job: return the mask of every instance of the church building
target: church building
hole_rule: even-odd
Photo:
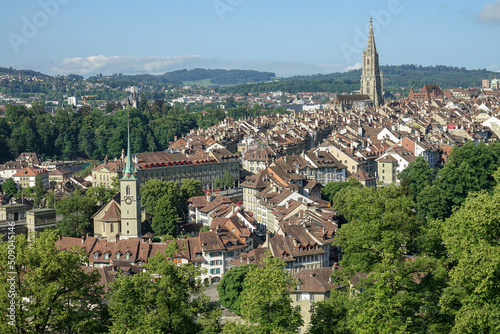
[[[140,187],[140,179],[138,175],[132,159],[130,146],[130,123],[128,126],[128,138],[126,164],[120,183],[120,192],[97,212],[93,217],[94,223],[94,237],[105,239],[109,241],[115,241],[122,239],[137,238],[141,236],[141,231],[142,227],[141,220]]]
[[[363,50],[362,63],[361,88],[361,93],[370,96],[374,107],[381,107],[384,103],[383,96],[383,74],[379,68],[379,61],[378,54],[375,43],[372,21],[370,18],[370,25],[368,41],[366,50]]]

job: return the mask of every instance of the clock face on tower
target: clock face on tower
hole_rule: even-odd
[[[125,198],[125,203],[130,205],[132,202],[132,198],[128,197]]]

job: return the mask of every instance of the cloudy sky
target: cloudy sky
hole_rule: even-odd
[[[186,68],[233,68],[271,71],[280,76],[336,72],[359,67],[362,50],[365,46],[370,16],[373,16],[376,41],[381,64],[453,65],[472,69],[483,68],[500,71],[500,0],[382,0],[357,0],[351,1],[329,0],[162,0],[135,1],[125,0],[24,0],[20,1],[3,1],[0,5],[0,66],[37,70],[49,74],[64,74],[75,73],[87,76],[99,73],[157,73]]]

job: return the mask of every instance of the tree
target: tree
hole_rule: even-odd
[[[223,188],[223,184],[221,180],[220,179],[216,177],[214,180],[213,184],[213,188],[216,189],[221,189]]]
[[[440,301],[445,310],[449,310],[455,317],[455,322],[452,333],[492,333],[500,331],[500,310],[498,306],[500,302],[500,246],[498,242],[500,235],[500,187],[497,185],[492,196],[485,191],[469,195],[463,205],[443,224],[443,239],[448,251],[452,268],[450,272],[450,281]],[[500,171],[495,174],[497,181],[500,181]]]
[[[329,298],[314,304],[314,309],[311,315],[311,324],[308,332],[311,334],[350,334],[356,332],[350,328],[349,319],[350,321],[349,313],[353,307],[353,302],[349,293],[334,290],[330,294]]]
[[[53,181],[55,180],[49,182],[49,187],[52,191],[53,190],[57,187],[57,181]]]
[[[8,242],[0,242],[0,267],[4,269],[0,274],[0,304],[5,311],[10,305],[10,298],[8,294],[11,288],[11,281],[15,289],[15,320],[7,317],[8,312],[1,312],[0,331],[4,333],[99,333],[105,331],[107,326],[107,310],[102,298],[103,287],[99,286],[100,275],[95,271],[88,273],[82,270],[82,264],[88,263],[88,256],[82,248],[77,248],[70,251],[59,251],[53,246],[58,236],[53,232],[42,232],[39,237],[29,244],[23,234],[10,235]],[[12,249],[15,249],[15,264],[8,263]],[[8,324],[12,319],[14,326]],[[7,274],[7,270],[16,274]]]
[[[14,196],[16,194],[17,190],[16,185],[12,178],[7,178],[2,185],[2,190],[4,193],[6,195],[10,197]]]
[[[430,186],[433,179],[433,170],[429,167],[427,162],[419,155],[415,160],[408,165],[398,176],[401,181],[408,180],[410,185],[410,192],[413,199],[415,201],[418,195],[422,190],[425,186]]]
[[[221,182],[225,189],[231,188],[234,187],[235,183],[230,174],[228,171],[225,171],[225,172],[221,181]]]
[[[81,237],[88,233],[92,233],[92,225],[90,219],[95,209],[94,201],[90,198],[80,193],[80,191],[76,190],[71,197],[61,200],[58,204],[57,213],[63,215],[62,220],[56,223],[56,227],[63,236],[76,237]]]
[[[443,219],[449,216],[451,209],[448,205],[445,197],[442,190],[435,185],[427,186],[421,190],[422,191],[418,194],[416,203],[417,211],[416,217],[419,221],[424,222],[427,220],[438,219]]]
[[[98,187],[89,187],[86,192],[86,196],[92,199],[92,201],[96,206],[99,202],[100,203],[104,204],[111,200],[118,192],[118,188],[113,188],[109,189],[104,187],[104,185],[102,185]]]
[[[217,290],[219,294],[219,300],[222,305],[227,308],[231,310],[237,314],[241,313],[240,307],[241,301],[240,295],[243,290],[243,283],[245,278],[250,270],[254,265],[244,265],[235,268],[225,273],[217,287]]]
[[[209,325],[212,330],[216,326],[218,313],[214,311],[214,307],[209,302],[209,298],[203,294],[203,285],[199,277],[201,273],[201,268],[196,266],[191,263],[178,265],[169,259],[175,252],[176,242],[170,242],[166,253],[159,252],[149,260],[146,267],[149,271],[129,276],[119,275],[115,282],[110,285],[110,302],[109,306],[112,322],[110,333],[199,333],[202,329],[201,324]],[[155,274],[153,280],[151,274]]]
[[[190,198],[196,196],[202,196],[206,194],[202,191],[201,184],[202,183],[198,180],[192,179],[183,179],[182,181],[182,185],[180,186],[180,190],[182,194],[182,200],[183,204]]]
[[[374,265],[372,270],[365,279],[355,287],[362,293],[355,294],[352,303],[350,326],[357,333],[416,333],[420,332],[427,333],[448,333],[450,320],[448,315],[442,313],[439,304],[439,297],[446,278],[445,266],[430,257],[418,256],[407,258],[384,253],[382,261]]]
[[[333,199],[335,195],[336,194],[342,189],[344,189],[350,186],[353,187],[362,188],[362,185],[357,179],[353,178],[349,178],[349,180],[345,182],[332,182],[328,183],[325,187],[321,189],[322,198],[330,202],[332,202]]]
[[[341,247],[343,254],[342,266],[345,272],[352,274],[359,272],[370,272],[375,264],[381,262],[384,254],[396,255],[401,256],[413,250],[415,237],[419,230],[419,225],[415,219],[412,210],[414,205],[411,199],[401,194],[401,188],[394,186],[387,186],[378,190],[370,187],[360,188],[349,187],[342,190],[334,196],[333,205],[345,223],[338,230],[335,237],[335,245]]]
[[[176,235],[178,231],[177,226],[177,221],[179,220],[178,209],[173,206],[171,199],[169,195],[165,195],[157,201],[156,206],[154,210],[154,215],[152,219],[152,228],[156,235],[163,235],[165,234]]]
[[[34,199],[34,207],[40,207],[41,204],[45,193],[45,189],[43,187],[43,182],[40,176],[38,174],[35,178],[35,185],[34,190],[35,194]]]
[[[157,204],[160,199],[166,195],[173,207],[178,208],[182,204],[181,201],[182,198],[180,189],[177,183],[171,181],[167,182],[157,179],[152,179],[147,181],[145,185],[141,189],[141,204],[145,209],[148,214],[155,215]]]
[[[241,304],[240,308],[242,317],[259,328],[259,333],[269,333],[294,332],[303,323],[301,318],[300,311],[291,305],[290,288],[294,288],[296,285],[289,272],[284,270],[285,264],[283,260],[279,258],[274,258],[269,255],[262,260],[263,267],[251,267],[243,283],[243,290],[241,294]]]

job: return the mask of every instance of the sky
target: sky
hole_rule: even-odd
[[[173,70],[199,68],[246,69],[275,72],[280,77],[321,73],[340,72],[360,67],[363,49],[366,45],[370,17],[373,17],[376,44],[381,65],[417,64],[422,65],[446,65],[500,71],[500,0],[350,0],[150,0],[144,1],[114,0],[24,0],[20,1],[3,1],[0,5],[0,66],[35,70],[52,75],[80,74],[84,76],[118,73],[145,73],[158,74]]]

